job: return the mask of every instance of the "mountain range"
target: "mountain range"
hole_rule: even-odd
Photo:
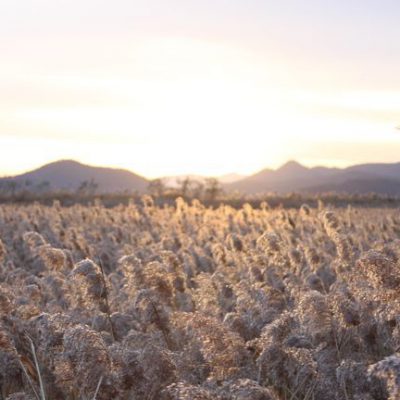
[[[277,169],[265,169],[253,175],[247,177],[231,174],[220,179],[220,183],[227,192],[236,191],[247,194],[274,192],[282,194],[291,192],[308,193],[315,193],[332,192],[358,194],[372,193],[392,195],[400,195],[400,163],[381,163],[357,165],[342,169],[338,168],[318,167],[308,168],[295,161],[290,161]],[[149,185],[149,180],[128,170],[88,166],[72,160],[63,160],[48,164],[29,172],[17,176],[0,178],[0,184],[11,183],[27,188],[31,187],[54,190],[69,190],[74,191],[82,187],[83,182],[95,184],[97,193],[123,192],[123,191],[144,193]],[[177,182],[181,177],[167,177],[162,179],[167,185],[172,182]],[[188,176],[192,179],[201,180],[206,178]]]
[[[356,165],[342,169],[338,168],[316,167],[312,168],[308,168],[295,161],[289,161],[277,170],[265,169],[253,175],[230,184],[226,185],[226,190],[234,190],[245,193],[250,194],[270,192],[285,193],[295,192],[306,193],[316,193],[331,192],[357,194],[375,193],[393,195],[400,195],[400,163],[394,163],[390,164],[380,163]]]

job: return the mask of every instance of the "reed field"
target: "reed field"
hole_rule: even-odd
[[[271,208],[265,201],[258,209],[246,203],[239,209],[224,205],[210,209],[195,200],[189,204],[178,197],[176,204],[157,206],[148,195],[140,202],[108,208],[99,203],[63,207],[56,201],[52,206],[4,204],[0,208],[0,399],[17,400],[99,399],[148,400],[367,400],[400,399],[400,223],[400,210],[396,208],[334,208],[320,202],[318,207],[302,206],[296,209]]]

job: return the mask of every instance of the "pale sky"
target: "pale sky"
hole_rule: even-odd
[[[400,122],[400,1],[392,0],[141,0],[0,0],[0,175],[14,174],[60,159],[74,159],[88,164],[126,168],[150,178],[168,175],[187,174],[221,175],[232,172],[249,174],[266,167],[276,167],[292,158],[308,165],[344,166],[364,162],[400,162],[400,130],[394,129]]]

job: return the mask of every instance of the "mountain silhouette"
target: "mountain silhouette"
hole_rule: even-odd
[[[355,194],[378,193],[376,194],[400,195],[400,163],[385,164],[381,163],[376,163],[357,165],[342,169],[338,168],[318,167],[308,168],[295,161],[289,161],[276,170],[270,169],[264,169],[253,175],[231,182],[225,183],[221,180],[224,188],[227,192],[236,191],[246,194],[253,194],[271,192],[282,194],[294,192],[303,193],[322,193],[331,192]],[[29,172],[12,177],[0,178],[0,186],[5,183],[12,183],[28,190],[60,190],[75,191],[87,184],[94,184],[97,193],[137,192],[142,193],[146,191],[149,183],[147,179],[127,170],[88,166],[72,160],[62,160],[48,164]],[[166,183],[170,183],[175,177],[166,177]]]
[[[373,192],[379,194],[400,195],[400,163],[387,164],[381,163],[356,165],[344,169],[321,167],[308,168],[295,161],[291,161],[276,170],[265,169],[253,175],[235,182],[225,185],[226,190],[231,191],[237,191],[248,194],[271,192],[281,193],[300,192],[314,193],[331,192],[339,192],[353,194],[364,194]]]
[[[42,185],[51,190],[62,190],[75,191],[79,189],[85,182],[95,184],[97,193],[104,193],[128,191],[129,192],[144,192],[148,185],[148,181],[144,178],[127,170],[99,167],[88,166],[72,160],[63,160],[51,163],[29,172],[12,177],[1,178],[0,182],[12,182],[32,189],[40,187]]]

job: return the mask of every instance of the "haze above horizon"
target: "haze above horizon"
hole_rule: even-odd
[[[322,165],[342,167],[365,162],[394,162],[400,159],[400,131],[395,129],[400,119],[400,23],[400,3],[394,0],[312,1],[302,4],[295,0],[272,1],[180,0],[117,0],[112,3],[104,0],[68,1],[2,0],[0,7],[0,149],[0,175],[14,175],[59,159],[75,159],[87,164],[125,168],[149,178],[173,175],[193,174],[218,176],[229,173],[250,174],[267,167],[277,167],[293,158],[308,166]]]

